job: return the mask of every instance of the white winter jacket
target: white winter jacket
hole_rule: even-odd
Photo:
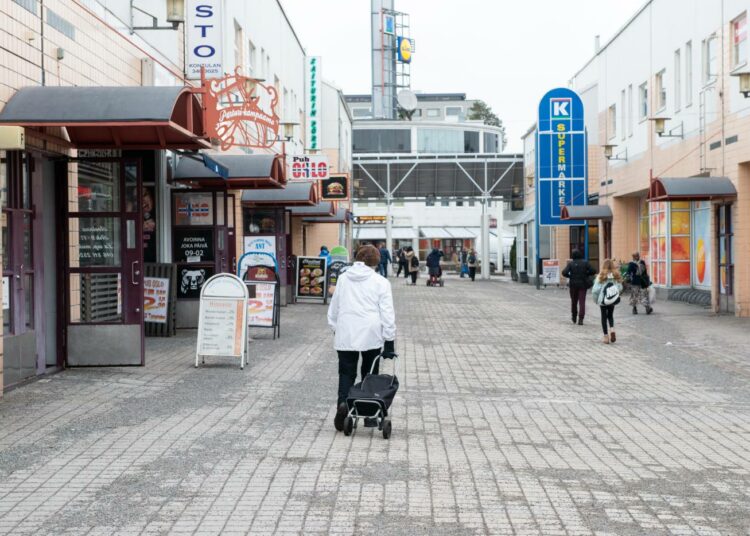
[[[335,333],[334,340],[334,349],[345,351],[362,351],[381,348],[385,340],[394,340],[396,335],[395,318],[391,288],[389,281],[361,262],[355,262],[353,266],[340,275],[328,311],[328,323]]]

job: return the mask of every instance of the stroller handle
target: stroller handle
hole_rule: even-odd
[[[400,360],[398,354],[394,354],[393,358],[387,358],[393,360],[393,376],[398,377],[400,370]],[[379,363],[385,359],[382,352],[377,358],[373,360],[369,374],[373,374],[376,363]]]

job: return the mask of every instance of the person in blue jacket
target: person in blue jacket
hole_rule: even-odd
[[[321,245],[319,257],[327,259],[326,260],[326,266],[330,266],[331,262],[332,262],[329,250],[328,250],[327,246],[323,245],[322,247]]]

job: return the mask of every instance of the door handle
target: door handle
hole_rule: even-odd
[[[139,265],[139,261],[134,261],[131,265],[131,280],[132,284],[136,286],[140,284],[138,278],[139,275],[140,277],[140,270],[136,269],[136,265]]]

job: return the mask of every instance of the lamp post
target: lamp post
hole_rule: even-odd
[[[741,94],[746,98],[750,98],[750,71],[739,71],[737,72],[732,72],[731,76],[739,78],[739,89]]]
[[[661,138],[684,138],[683,123],[681,122],[679,126],[672,129],[671,128],[667,134],[666,129],[666,121],[671,120],[671,118],[667,117],[648,117],[649,121],[653,122],[654,126],[654,130],[657,135]],[[673,134],[673,132],[679,128],[679,134]]]
[[[158,26],[158,18],[150,13],[139,7],[133,4],[135,0],[130,0],[130,30],[131,36],[135,31],[154,30],[177,30],[180,24],[185,22],[185,0],[166,0],[166,21],[172,24],[169,26]],[[134,26],[134,12],[137,11],[151,18],[152,22],[152,26]]]

